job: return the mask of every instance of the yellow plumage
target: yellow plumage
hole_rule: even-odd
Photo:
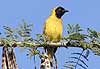
[[[59,42],[62,36],[62,21],[61,18],[59,16],[62,16],[66,12],[65,9],[63,8],[63,12],[62,12],[63,14],[60,13],[61,15],[59,15],[59,12],[61,12],[62,11],[62,7],[59,8],[57,7],[53,9],[49,17],[48,17],[47,20],[45,21],[45,23],[44,23],[44,29],[43,29],[43,33],[44,35],[48,36],[51,42]],[[47,47],[47,54],[48,54],[48,57],[51,62],[53,61],[53,56],[54,56],[54,54],[55,54],[57,47]],[[59,16],[57,17],[57,15],[59,15]],[[58,10],[56,11],[56,9]],[[60,8],[60,11],[59,11]],[[58,13],[58,14],[55,14]],[[58,9],[57,8],[58,8]]]
[[[44,29],[43,33],[50,38],[50,41],[58,41],[56,42],[60,41],[62,34],[62,23],[61,19],[59,19],[55,16],[50,16],[46,21],[44,25]]]

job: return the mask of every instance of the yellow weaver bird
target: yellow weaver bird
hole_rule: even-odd
[[[62,27],[62,21],[61,17],[63,16],[65,12],[69,12],[70,11],[66,10],[62,7],[58,6],[59,7],[55,7],[52,11],[50,15],[47,19],[44,24],[43,34],[49,38],[50,40],[50,42],[57,42],[55,43],[60,42],[62,35],[62,30],[63,32]],[[57,47],[48,47],[46,48],[48,56],[48,57],[50,61],[51,64],[53,60],[53,57],[57,49]],[[51,65],[52,67],[52,64]]]

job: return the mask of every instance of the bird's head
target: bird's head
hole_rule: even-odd
[[[52,15],[54,15],[58,18],[60,18],[65,14],[63,13],[69,12],[69,11],[60,6],[55,7],[52,11]]]

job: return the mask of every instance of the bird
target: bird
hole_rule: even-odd
[[[50,42],[56,42],[54,43],[60,42],[60,41],[62,37],[62,30],[63,32],[62,25],[62,21],[61,17],[67,12],[70,12],[64,8],[60,6],[57,6],[54,8],[53,9],[51,12],[50,16],[45,20],[43,30],[43,35],[47,36]],[[48,59],[50,60],[51,66],[52,68],[53,66],[52,62],[53,60],[53,56],[55,55],[57,48],[58,47],[50,47],[47,46],[43,48],[47,51]]]

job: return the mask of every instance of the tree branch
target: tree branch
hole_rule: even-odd
[[[70,47],[74,47],[83,48],[85,51],[85,49],[89,49],[95,53],[95,54],[100,55],[100,44],[96,44],[96,42],[92,42],[78,41],[70,41],[55,43],[48,43],[50,42],[45,43],[41,42],[41,43],[34,42],[20,41],[13,41],[13,40],[7,44],[7,40],[9,39],[6,38],[0,38],[0,45],[1,47],[7,45],[7,46],[18,47],[23,47],[36,48],[49,46],[50,47],[67,47],[65,48]]]

